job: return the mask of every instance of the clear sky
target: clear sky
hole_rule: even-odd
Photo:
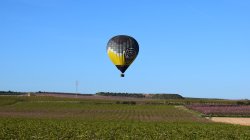
[[[114,0],[0,0],[0,90],[27,91],[48,91],[75,92],[75,81],[79,80],[79,93],[94,93],[99,91],[149,93],[178,93],[187,97],[203,97],[237,99],[250,99],[250,0],[196,0],[191,1],[183,0],[128,0],[124,1]],[[126,72],[124,78],[120,78],[120,73],[108,58],[106,51],[107,42],[111,37],[120,34],[124,34],[132,36],[137,40],[140,46],[140,51],[138,57]]]

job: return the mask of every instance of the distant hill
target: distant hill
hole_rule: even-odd
[[[73,96],[93,96],[93,94],[87,94],[73,93],[59,92],[49,92],[43,91],[45,92],[40,91],[39,92],[35,92],[34,95],[43,96],[66,96],[64,97],[70,96],[68,97]]]
[[[63,96],[67,97],[76,96],[92,96],[95,94],[84,94],[76,93],[78,94],[74,93],[58,92],[49,92],[45,91],[31,92],[24,92],[8,91],[0,91],[0,95],[29,95],[27,94],[34,96]]]
[[[85,94],[75,93],[57,92],[49,92],[45,91],[31,92],[24,92],[6,91],[0,91],[0,95],[23,95],[40,96],[52,96],[69,97],[73,97],[94,96],[101,96],[118,97],[122,97],[139,98],[156,99],[183,99],[185,98],[178,94],[160,93],[162,94],[153,94],[135,93],[125,93],[107,92],[98,92],[95,94]]]

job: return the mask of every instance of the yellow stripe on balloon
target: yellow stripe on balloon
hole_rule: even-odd
[[[118,54],[114,52],[109,49],[108,50],[108,55],[111,61],[112,61],[114,65],[125,65],[125,61],[124,54]]]

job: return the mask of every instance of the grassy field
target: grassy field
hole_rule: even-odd
[[[79,99],[67,98],[45,97],[2,97],[0,99],[0,139],[24,139],[22,140],[32,139],[114,139],[193,139],[250,139],[250,127],[237,125],[215,123],[211,122],[192,111],[186,109],[182,106],[178,105],[160,104],[162,100],[156,101],[139,101],[134,104],[122,104],[124,101],[93,99]],[[171,101],[163,101],[167,103]]]

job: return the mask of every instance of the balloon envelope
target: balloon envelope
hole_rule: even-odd
[[[139,46],[137,41],[132,37],[125,35],[117,35],[119,36],[115,36],[110,39],[107,45],[107,52],[110,59],[113,63],[122,73],[122,77],[125,75],[123,74],[136,58],[139,52]]]

